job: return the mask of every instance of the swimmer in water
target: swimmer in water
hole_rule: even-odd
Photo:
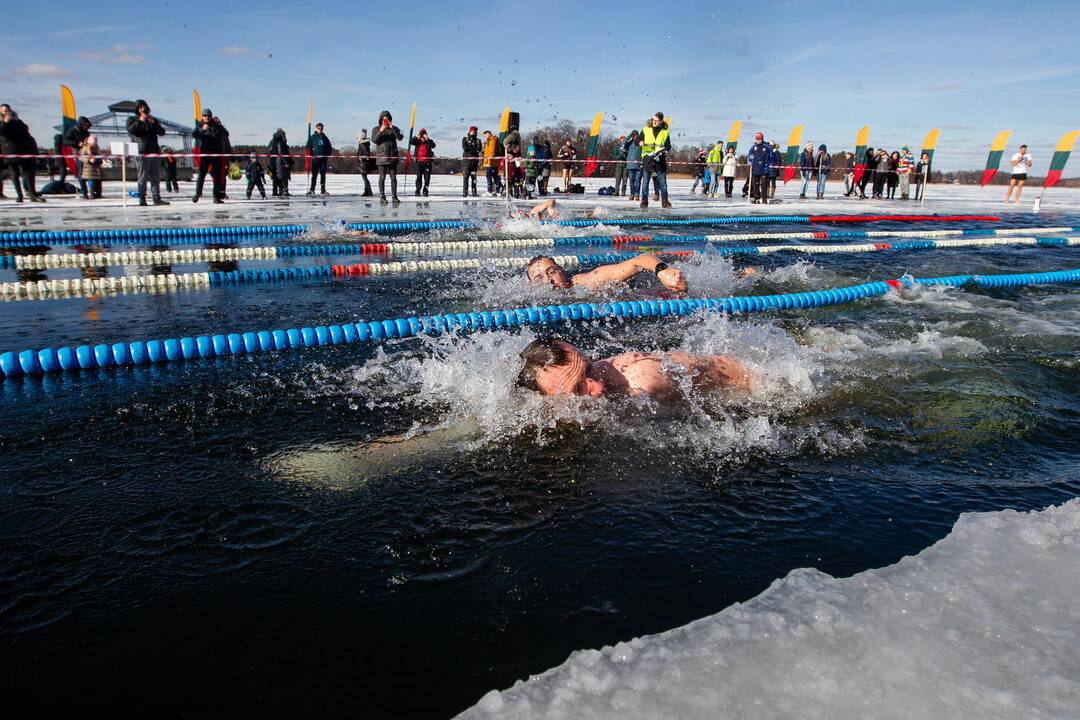
[[[659,400],[673,400],[679,397],[679,387],[672,374],[686,373],[695,387],[702,390],[718,390],[727,389],[745,392],[752,387],[752,375],[748,368],[729,356],[719,355],[696,355],[680,352],[651,353],[629,352],[592,362],[571,344],[557,337],[534,340],[519,355],[525,361],[517,379],[517,386],[551,396],[647,396]]]
[[[653,254],[643,254],[622,262],[599,266],[589,271],[568,276],[565,270],[549,256],[538,256],[531,259],[526,269],[528,279],[531,284],[549,283],[556,288],[568,289],[574,287],[583,287],[589,289],[597,289],[609,284],[625,282],[642,271],[654,274],[664,287],[672,291],[683,292],[687,291],[687,284],[682,272],[676,268],[670,267]]]
[[[556,199],[550,198],[535,205],[526,215],[530,218],[539,220],[548,219],[557,219],[559,215],[556,206]]]

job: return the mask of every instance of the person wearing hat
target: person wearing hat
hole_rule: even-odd
[[[357,144],[357,157],[358,169],[362,177],[364,184],[364,190],[361,194],[362,197],[369,197],[373,196],[371,185],[368,178],[368,173],[374,171],[375,167],[375,162],[371,147],[371,143],[366,129],[362,129],[356,136]]]
[[[253,151],[249,157],[249,161],[245,169],[245,174],[247,181],[246,198],[250,200],[254,189],[258,189],[263,200],[267,198],[264,187],[263,177],[264,173],[264,169],[259,161],[258,155]]]
[[[798,159],[800,172],[803,182],[800,194],[800,199],[806,199],[806,192],[813,173],[815,158],[814,148],[811,142],[807,142]]]
[[[315,193],[316,181],[319,180],[321,185],[321,195],[325,196],[329,194],[326,189],[326,175],[329,157],[332,155],[333,149],[329,140],[325,134],[322,122],[315,124],[315,131],[307,141],[307,149],[311,157],[311,172],[310,187],[307,195],[313,197]]]
[[[428,197],[434,154],[435,142],[429,138],[425,128],[421,128],[418,135],[410,139],[411,145],[416,147],[415,157],[417,164],[417,169],[415,191],[416,196]]]
[[[747,162],[749,166],[749,176],[747,181],[751,203],[768,203],[768,180],[767,175],[772,155],[772,147],[764,141],[763,132],[756,132],[755,137],[755,142],[747,153]]]
[[[613,156],[614,164],[614,184],[615,190],[614,195],[618,196],[626,194],[627,180],[626,161],[625,135],[620,135],[617,140],[614,150]]]
[[[897,169],[901,199],[904,200],[909,200],[911,174],[915,164],[915,160],[908,146],[904,145],[902,149]]]
[[[13,185],[17,195],[16,202],[24,202],[23,190],[31,202],[46,202],[45,198],[36,191],[36,179],[38,146],[29,129],[9,104],[0,104],[0,154],[11,155],[30,156],[26,157],[11,158],[8,163]],[[19,184],[21,177],[22,189]]]
[[[825,184],[831,169],[831,156],[827,153],[827,148],[825,144],[821,144],[818,148],[818,152],[813,162],[814,167],[813,172],[817,180],[816,191],[816,196],[818,200],[823,199],[825,190]]]
[[[653,179],[656,189],[662,197],[662,207],[667,208],[671,207],[668,197],[666,172],[668,167],[666,157],[671,148],[669,129],[662,112],[657,112],[642,130],[642,175],[640,197],[640,208],[648,208],[648,194],[650,178]]]
[[[267,148],[268,164],[272,181],[272,196],[283,197],[289,197],[288,185],[290,180],[293,162],[287,139],[286,131],[282,128],[277,128],[273,134]]]
[[[228,133],[220,122],[207,107],[201,114],[199,126],[193,133],[193,137],[199,142],[201,153],[194,197],[192,202],[198,202],[202,194],[206,176],[210,174],[213,190],[213,202],[218,205],[224,202],[225,189],[224,185],[226,148],[231,146],[228,142]]]
[[[379,170],[380,203],[386,205],[385,180],[389,174],[391,181],[392,200],[396,206],[400,203],[397,193],[397,165],[399,154],[397,142],[405,138],[400,129],[392,123],[392,116],[388,110],[383,110],[379,116],[379,125],[372,130],[372,140],[375,144],[376,163]]]
[[[135,102],[135,115],[127,119],[126,125],[127,131],[132,140],[138,144],[139,155],[137,159],[139,206],[147,206],[146,194],[147,186],[149,182],[154,205],[166,205],[171,204],[161,198],[160,187],[161,152],[158,137],[165,135],[165,130],[158,120],[150,114],[150,109],[146,101],[140,99]]]
[[[472,197],[478,197],[477,188],[477,176],[480,160],[484,153],[484,146],[478,136],[478,128],[474,126],[469,126],[467,135],[463,137],[462,142],[463,159],[462,164],[463,188],[463,197],[468,197],[471,182]]]
[[[76,169],[75,176],[79,185],[79,194],[82,199],[88,199],[87,183],[82,177],[82,161],[81,149],[84,142],[90,134],[91,121],[84,116],[80,116],[74,125],[63,134],[63,145],[71,149],[74,155]]]

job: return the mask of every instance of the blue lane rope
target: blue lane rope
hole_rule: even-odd
[[[217,241],[222,242],[245,237],[300,234],[315,226],[303,225],[254,225],[248,226],[162,228],[79,230],[53,231],[0,231],[0,247],[31,247],[45,245],[71,245],[94,244],[119,241],[134,244],[194,244]],[[820,216],[802,215],[743,215],[737,216],[690,218],[616,218],[568,220],[546,220],[541,223],[567,227],[586,227],[600,224],[676,226],[782,223],[808,224]],[[481,221],[439,220],[430,221],[349,223],[344,226],[348,229],[387,234],[449,229],[463,229],[481,227]],[[858,222],[862,215],[828,216]],[[882,216],[866,215],[867,221],[880,221]]]
[[[0,353],[0,370],[5,378],[73,370],[138,365],[359,342],[408,337],[420,334],[437,335],[450,331],[467,332],[566,321],[578,321],[614,317],[682,316],[702,311],[736,314],[785,309],[801,309],[835,305],[886,294],[890,288],[910,284],[961,286],[970,284],[985,288],[1080,282],[1080,268],[1053,272],[992,275],[961,275],[922,279],[907,279],[872,282],[848,287],[798,293],[706,299],[657,300],[584,303],[401,318],[378,321],[185,337],[176,339],[123,342]]]

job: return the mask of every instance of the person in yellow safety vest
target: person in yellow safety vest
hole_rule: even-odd
[[[723,140],[718,140],[715,146],[709,152],[706,160],[711,176],[711,183],[707,190],[710,197],[715,198],[719,189],[721,175],[721,171],[724,160],[724,147]]]
[[[642,166],[643,164],[640,208],[648,208],[648,191],[650,175],[654,177],[655,187],[662,200],[662,207],[667,208],[672,207],[668,199],[667,178],[667,152],[671,149],[670,134],[662,112],[657,112],[643,129],[642,138]]]

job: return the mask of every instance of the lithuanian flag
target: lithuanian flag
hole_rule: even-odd
[[[201,117],[201,99],[197,90],[193,90],[194,122],[195,130],[199,129]],[[198,169],[200,162],[199,156],[200,154],[200,148],[198,140],[194,140],[192,149],[194,166]]]
[[[1066,133],[1059,141],[1055,149],[1043,188],[1044,190],[1056,184],[1061,178],[1065,166],[1076,141],[1080,131],[1073,130]]]
[[[62,117],[62,133],[66,134],[69,129],[75,125],[76,121],[76,110],[74,98],[70,89],[65,85],[61,85]],[[75,174],[76,168],[73,155],[74,149],[61,143],[60,151],[64,158],[69,172]]]
[[[730,149],[737,149],[738,141],[741,131],[743,122],[740,120],[734,122],[731,127],[728,134],[725,150]]]
[[[505,138],[509,132],[510,116],[511,110],[509,106],[505,106],[503,111],[500,122],[498,138],[500,143],[504,142]]]
[[[919,158],[920,160],[923,153],[928,156],[928,160],[932,163],[933,156],[940,133],[940,129],[932,129],[927,135],[924,141]]]
[[[412,142],[414,134],[416,107],[416,102],[414,102],[412,106],[410,117],[409,134],[408,142],[406,152],[405,164],[404,168],[407,173],[411,163],[411,152]]]
[[[866,169],[866,155],[869,138],[870,126],[865,126],[859,130],[857,135],[855,151],[855,161],[853,177],[853,183],[857,184],[862,177]]]
[[[586,153],[585,176],[590,177],[596,169],[598,165],[597,161],[598,157],[598,145],[600,132],[604,113],[599,111],[594,118],[591,126]]]
[[[803,125],[796,125],[790,133],[784,160],[783,179],[784,185],[793,178],[796,172],[798,163],[798,155],[802,143]]]
[[[990,182],[998,171],[1003,153],[1006,145],[1011,134],[1011,130],[1005,130],[998,133],[993,140],[987,162],[983,174],[981,182],[981,188]]]

